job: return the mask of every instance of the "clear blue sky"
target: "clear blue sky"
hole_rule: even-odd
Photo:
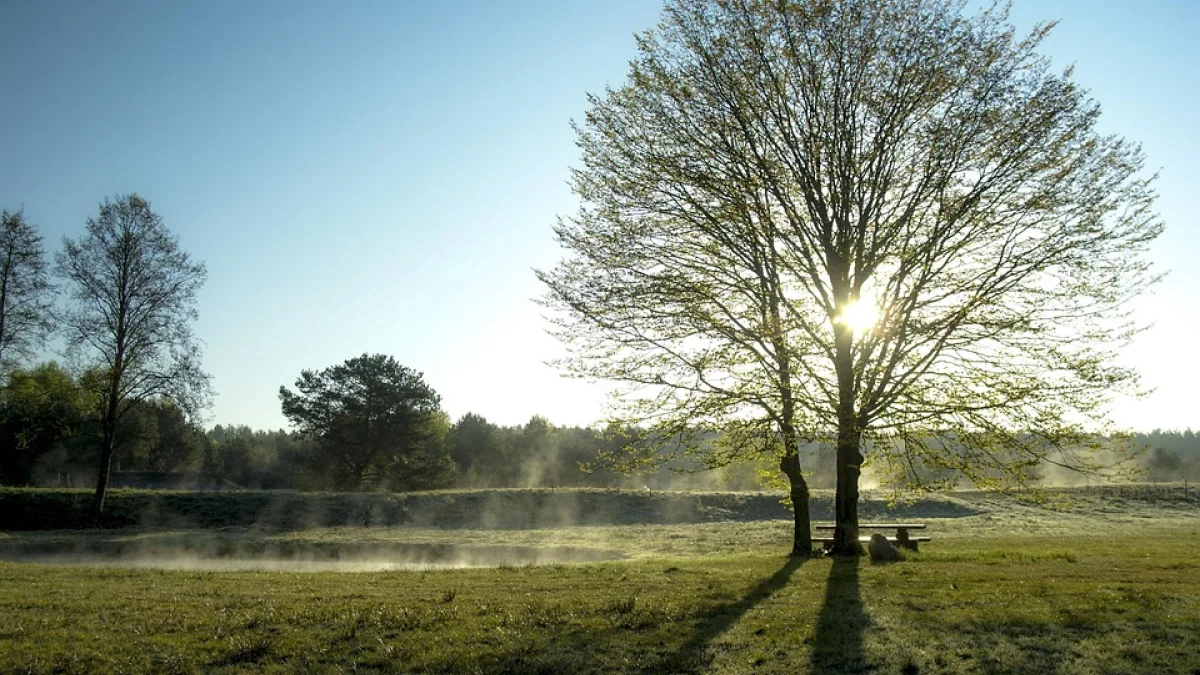
[[[601,416],[599,388],[559,377],[544,361],[559,353],[531,299],[542,293],[531,269],[552,265],[559,255],[550,227],[577,206],[564,181],[577,156],[568,122],[586,111],[585,94],[622,81],[634,49],[632,34],[656,23],[660,5],[654,1],[370,2],[217,1],[169,2],[10,0],[0,5],[0,208],[22,209],[40,227],[53,253],[64,235],[77,237],[103,197],[136,191],[149,200],[193,256],[207,262],[210,278],[200,297],[197,332],[206,344],[205,363],[218,394],[208,422],[284,427],[276,392],[306,368],[322,368],[365,352],[385,352],[423,372],[453,418],[472,410],[500,423],[521,423],[537,412],[560,424],[592,423]],[[1200,2],[1017,1],[1013,19],[1024,28],[1041,19],[1062,20],[1043,50],[1059,65],[1076,64],[1076,77],[1104,105],[1101,128],[1143,142],[1151,168],[1161,169],[1159,207],[1169,226],[1153,256],[1172,275],[1138,310],[1156,325],[1125,356],[1158,391],[1147,401],[1120,405],[1116,421],[1136,427],[1200,427],[1200,362],[1193,348],[1200,330],[1196,183],[1200,177],[1194,113],[1200,105],[1199,49],[1192,33],[1200,23]]]

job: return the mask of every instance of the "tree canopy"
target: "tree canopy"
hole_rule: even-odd
[[[1090,471],[1102,468],[1083,451],[1103,428],[1112,392],[1137,390],[1136,373],[1113,362],[1114,352],[1138,330],[1129,320],[1127,302],[1156,280],[1143,253],[1162,228],[1139,146],[1095,130],[1100,108],[1066,71],[1054,71],[1037,50],[1050,24],[1019,36],[1000,7],[968,17],[958,0],[670,0],[658,28],[642,35],[626,82],[595,97],[577,132],[583,163],[572,175],[581,210],[555,227],[568,258],[541,276],[570,356],[563,365],[578,375],[627,383],[621,416],[646,426],[649,449],[701,447],[678,439],[700,429],[739,429],[711,459],[722,462],[767,453],[780,457],[798,511],[795,553],[811,550],[799,510],[807,489],[794,460],[801,438],[828,439],[837,445],[836,552],[857,552],[858,476],[868,458],[895,480],[921,481],[927,465],[948,468],[987,486],[1027,478],[1030,467],[1047,460]]]
[[[442,487],[453,478],[453,463],[438,444],[428,442],[438,433],[444,438],[449,425],[440,409],[440,397],[423,379],[420,373],[400,364],[391,356],[380,354],[364,354],[320,371],[304,370],[295,383],[295,393],[282,385],[279,391],[283,413],[295,427],[315,440],[319,448],[318,461],[327,469],[337,488],[354,490],[375,487]]]
[[[10,365],[19,358],[31,356],[40,345],[40,341],[52,328],[51,310],[53,303],[53,288],[49,281],[42,240],[35,226],[19,211],[12,213],[0,210],[0,365]]]

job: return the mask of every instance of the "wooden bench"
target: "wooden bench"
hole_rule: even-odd
[[[869,529],[893,529],[897,532],[894,537],[888,537],[888,541],[899,547],[905,548],[914,551],[918,551],[919,542],[931,542],[931,536],[913,536],[909,535],[909,530],[922,530],[926,528],[925,523],[859,523],[858,530]],[[824,549],[828,550],[833,548],[834,537],[815,537],[813,541],[821,543]],[[818,530],[836,530],[836,524],[822,524],[814,526]],[[859,537],[860,542],[867,543],[870,537]]]

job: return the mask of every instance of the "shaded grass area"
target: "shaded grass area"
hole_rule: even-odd
[[[1200,665],[1200,566],[1195,557],[1200,525],[1160,522],[1073,534],[949,535],[902,562],[886,565],[831,559],[794,560],[778,555],[786,536],[771,547],[714,556],[643,557],[632,561],[538,567],[354,574],[216,573],[78,568],[0,563],[0,673],[206,672],[661,673],[854,673],[1196,673]],[[639,530],[651,549],[687,529]],[[694,526],[696,536],[712,536],[711,526]]]

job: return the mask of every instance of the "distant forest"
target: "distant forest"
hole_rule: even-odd
[[[460,487],[631,487],[641,489],[754,489],[761,486],[759,467],[746,465],[698,473],[678,464],[658,468],[654,473],[629,475],[583,470],[604,450],[616,450],[624,440],[597,429],[556,425],[537,414],[523,425],[500,426],[473,412],[452,421],[444,412],[437,412],[420,454],[437,459],[435,471],[423,471],[420,482],[388,480],[389,472],[377,472],[349,490],[399,490]],[[335,483],[319,443],[298,431],[253,429],[244,425],[218,425],[206,430],[191,421],[176,404],[163,399],[142,402],[122,421],[114,460],[113,487],[177,487],[207,489],[286,489],[320,491],[348,488]],[[27,369],[11,369],[0,392],[0,483],[12,485],[93,487],[95,479],[100,437],[87,400],[86,388],[57,363],[46,363]],[[1200,481],[1200,437],[1192,431],[1155,431],[1135,435],[1133,440],[1145,448],[1140,457],[1147,481]],[[834,485],[828,449],[815,444],[802,453],[813,487],[828,488]]]
[[[111,483],[115,487],[175,487],[321,490],[348,489],[335,481],[320,444],[308,435],[290,430],[256,430],[244,425],[217,425],[207,430],[192,422],[180,407],[165,398],[140,403],[120,422]],[[422,455],[439,459],[447,471],[424,472],[418,484],[398,484],[382,472],[349,489],[365,490],[464,487],[633,486],[657,489],[669,486],[750,489],[757,485],[757,474],[751,469],[681,476],[665,471],[656,476],[626,476],[602,472],[587,474],[580,466],[595,460],[598,450],[622,441],[607,438],[597,429],[558,426],[536,414],[524,425],[503,427],[470,412],[454,422],[442,411],[432,416],[432,428],[423,437]],[[84,377],[77,379],[59,364],[50,361],[27,369],[11,368],[0,391],[0,484],[13,485],[94,487],[99,453],[99,430]]]

